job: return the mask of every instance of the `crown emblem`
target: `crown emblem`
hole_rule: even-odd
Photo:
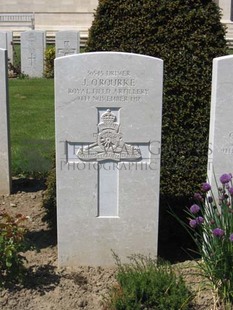
[[[102,114],[101,118],[102,122],[98,124],[98,128],[100,132],[106,129],[117,131],[118,131],[119,127],[119,124],[117,123],[115,123],[116,117],[111,111],[110,109],[106,109],[108,110],[103,114]]]
[[[112,113],[110,109],[106,109],[108,110],[101,116],[101,120],[102,118],[103,122],[105,122],[109,121],[114,122],[116,118],[117,117],[113,114]]]

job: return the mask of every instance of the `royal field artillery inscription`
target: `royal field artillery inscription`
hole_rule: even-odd
[[[158,213],[160,164],[163,62],[159,59],[146,56],[124,53],[104,52],[75,55],[56,59],[55,63],[56,73],[55,77],[56,93],[56,136],[57,170],[58,232],[59,262],[60,266],[95,265],[109,266],[114,264],[111,250],[117,253],[123,260],[132,253],[137,253],[157,255]]]

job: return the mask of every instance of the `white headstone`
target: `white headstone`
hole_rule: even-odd
[[[7,47],[8,55],[8,59],[11,63],[12,65],[13,63],[13,35],[12,31],[7,31]]]
[[[7,49],[7,33],[2,31],[0,31],[0,48],[3,49]]]
[[[213,62],[212,91],[211,106],[210,124],[209,139],[208,173],[208,179],[213,187],[215,184],[215,177],[219,183],[219,176],[225,173],[233,173],[233,123],[232,119],[233,111],[233,56],[222,56],[224,57],[215,58]]]
[[[105,52],[74,55],[55,59],[56,119],[57,187],[58,236],[59,260],[60,266],[94,265],[109,266],[114,264],[111,249],[124,260],[129,255],[135,253],[157,255],[160,167],[161,120],[162,100],[163,60],[147,56],[125,53]]]
[[[72,54],[76,54],[80,52],[80,36],[79,32],[75,31],[61,31],[56,33],[55,46],[56,44],[56,57],[60,57]]]
[[[0,48],[5,49],[7,49],[8,59],[12,64],[13,62],[13,57],[12,44],[13,38],[12,31],[0,31]]]
[[[7,73],[8,75],[7,62],[7,50],[3,49],[0,49],[0,194],[10,194],[11,188],[10,162],[10,153],[9,130],[9,116],[8,87],[8,78]]]
[[[43,77],[44,62],[45,40],[45,32],[43,31],[37,31],[33,30],[31,31],[27,31],[22,33],[21,36],[21,72],[29,76],[30,77]]]

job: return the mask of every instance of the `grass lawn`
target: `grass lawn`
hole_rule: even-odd
[[[52,164],[54,149],[55,132],[54,125],[54,81],[47,79],[9,79],[9,86],[10,110],[10,125],[12,174],[15,175],[19,174],[30,175],[47,172],[50,168]]]

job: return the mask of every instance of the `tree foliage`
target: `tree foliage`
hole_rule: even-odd
[[[211,0],[99,0],[93,23],[89,31],[89,38],[87,42],[86,51],[117,51],[143,54],[158,57],[164,60],[164,90],[163,113],[162,140],[161,185],[162,194],[177,196],[188,195],[193,192],[194,186],[199,183],[205,178],[207,166],[208,139],[212,67],[213,58],[226,55],[225,29],[220,22],[221,13],[217,5]]]

